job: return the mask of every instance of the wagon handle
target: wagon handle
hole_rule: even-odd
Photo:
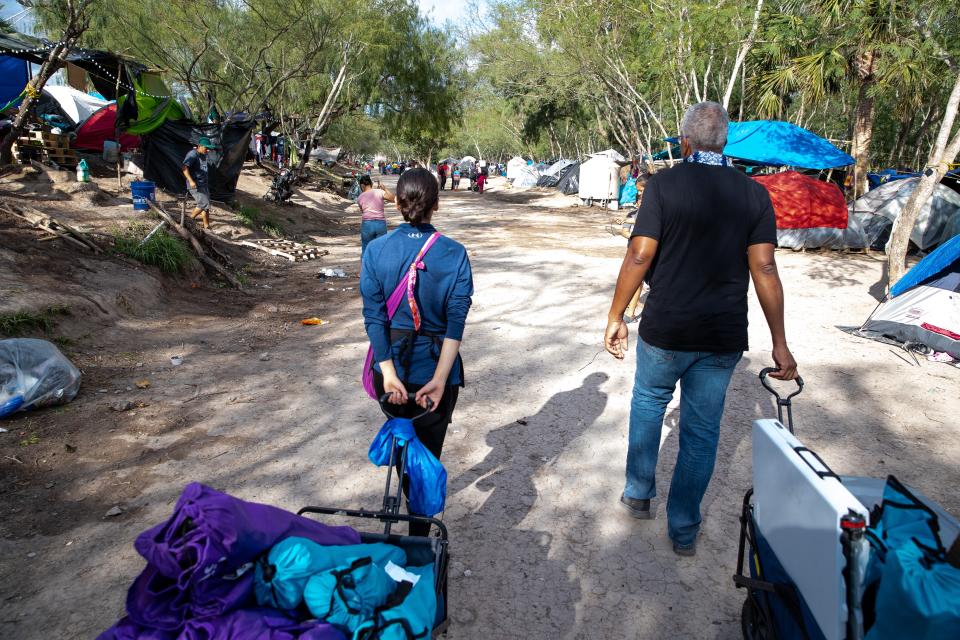
[[[798,375],[795,380],[798,389],[784,398],[772,387],[768,379],[769,374],[779,370],[773,367],[767,367],[760,371],[759,376],[762,386],[770,392],[775,397],[777,408],[779,421],[783,424],[783,409],[786,408],[788,421],[786,425],[791,433],[794,433],[792,411],[792,398],[803,392],[804,384],[803,379]]]
[[[388,401],[390,394],[385,392],[379,399],[381,409],[386,416],[390,418],[398,418],[394,415],[387,409]],[[417,420],[429,414],[433,408],[433,400],[427,397],[427,406],[426,410],[412,418],[409,418],[413,421]],[[409,397],[408,402],[409,404]]]

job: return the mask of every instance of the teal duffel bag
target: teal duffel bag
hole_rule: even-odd
[[[352,640],[417,640],[430,638],[437,612],[437,599],[434,581],[434,565],[430,564],[422,567],[407,567],[405,571],[420,577],[415,585],[408,582],[400,582],[396,590],[383,605],[377,608],[372,619],[366,622],[356,629]]]

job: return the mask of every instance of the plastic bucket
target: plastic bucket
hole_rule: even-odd
[[[145,211],[150,209],[148,201],[155,201],[155,183],[151,181],[135,181],[130,184],[132,194],[133,206],[135,210],[140,210]]]

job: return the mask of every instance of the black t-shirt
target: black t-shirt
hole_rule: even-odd
[[[632,235],[658,239],[658,250],[645,279],[651,288],[642,312],[639,334],[644,341],[658,348],[681,351],[730,352],[747,350],[749,268],[746,249],[751,244],[776,243],[776,223],[772,204],[765,188],[733,168],[695,163],[683,163],[657,173],[647,182]]]
[[[182,165],[188,169],[191,176],[196,184],[199,191],[207,191],[209,182],[208,179],[208,154],[200,154],[195,148],[188,152],[183,161]]]

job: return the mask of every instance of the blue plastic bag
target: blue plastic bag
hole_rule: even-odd
[[[880,521],[868,530],[873,548],[868,573],[868,583],[879,581],[874,609],[876,617],[866,634],[866,640],[893,640],[903,638],[914,640],[934,640],[942,638],[960,638],[960,570],[946,562],[944,546],[939,534],[939,518],[936,513],[890,475],[885,488]]]
[[[440,462],[417,438],[412,421],[405,418],[392,418],[384,424],[372,442],[369,449],[369,458],[376,466],[387,466],[390,461],[390,455],[393,444],[393,437],[396,436],[398,446],[407,443],[405,468],[409,481],[409,505],[412,513],[431,517],[443,511],[445,503],[447,479],[445,468]]]
[[[403,567],[406,563],[406,554],[403,549],[386,543],[377,543],[353,545],[322,545],[303,537],[289,537],[276,544],[269,553],[257,562],[255,577],[255,591],[258,604],[283,610],[295,609],[301,603],[306,584],[311,576],[331,570],[346,563],[348,558],[370,557],[375,564],[383,566],[390,562]]]
[[[635,178],[631,177],[624,184],[621,189],[619,201],[620,206],[629,206],[635,204],[638,196],[638,192],[636,180]]]

